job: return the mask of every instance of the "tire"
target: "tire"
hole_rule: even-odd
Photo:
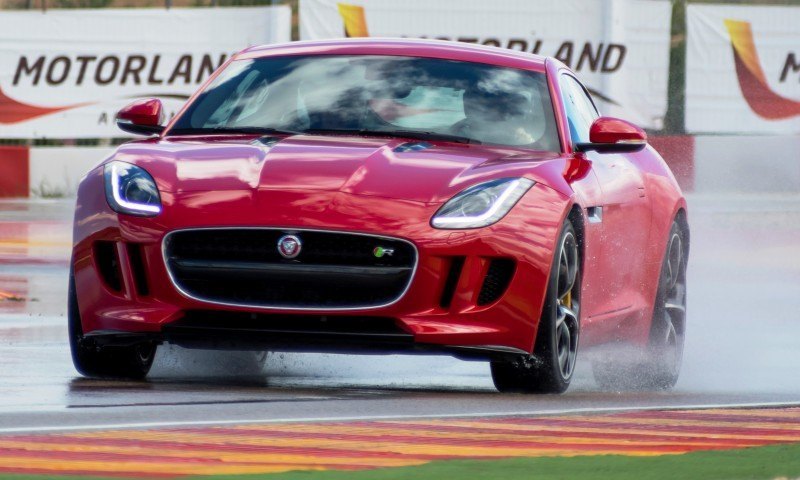
[[[593,373],[596,381],[603,389],[650,390],[669,390],[676,384],[680,373],[685,339],[686,321],[686,288],[687,244],[685,235],[675,220],[670,230],[661,267],[648,344],[644,357],[625,362],[599,361],[593,363]]]
[[[128,347],[110,347],[100,348],[84,337],[76,293],[74,275],[70,271],[68,302],[68,325],[69,341],[74,368],[82,375],[88,377],[94,377],[128,379],[141,379],[146,376],[152,365],[157,345],[150,343],[145,343]]]
[[[539,393],[563,393],[569,386],[574,372],[577,356],[580,327],[579,318],[580,270],[581,263],[576,232],[572,224],[567,220],[563,225],[559,237],[549,278],[544,305],[540,319],[533,355],[519,358],[513,361],[492,361],[491,366],[492,378],[497,389],[502,392]]]

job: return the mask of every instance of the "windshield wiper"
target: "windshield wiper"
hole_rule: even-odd
[[[198,128],[178,128],[170,130],[169,134],[176,135],[232,134],[287,135],[320,134],[330,133],[337,134],[383,137],[403,137],[422,140],[437,140],[469,144],[481,144],[480,141],[467,137],[437,132],[413,130],[388,130],[344,129],[308,129],[300,131],[267,127],[220,127]]]
[[[221,127],[199,128],[190,128],[174,129],[170,130],[169,134],[180,135],[192,135],[215,134],[247,134],[270,135],[276,134],[281,135],[300,135],[304,132],[267,127],[257,127]]]
[[[350,129],[307,129],[299,133],[321,134],[328,133],[357,135],[364,136],[387,137],[403,137],[422,140],[440,140],[458,143],[475,144],[481,144],[480,141],[467,137],[449,134],[428,131],[408,130],[388,130],[384,131],[380,130]]]

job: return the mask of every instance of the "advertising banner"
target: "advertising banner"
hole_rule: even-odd
[[[247,8],[136,9],[51,10],[44,13],[36,11],[3,11],[0,18],[0,138],[100,138],[128,136],[115,126],[114,118],[119,108],[139,97],[157,97],[164,100],[166,116],[173,115],[208,76],[231,55],[251,45],[290,41],[291,13],[288,6]]]
[[[429,38],[476,43],[556,57],[575,70],[592,93],[602,114],[625,118],[642,126],[657,129],[662,128],[667,102],[671,6],[669,1],[653,0],[605,0],[588,2],[584,0],[549,0],[545,1],[509,0],[490,2],[483,0],[405,0],[300,0],[300,33],[302,39],[323,39],[343,37],[396,37]]]
[[[686,129],[690,132],[799,134],[800,130],[800,29],[796,28],[800,21],[800,7],[761,6],[699,5],[690,4],[687,8]]]

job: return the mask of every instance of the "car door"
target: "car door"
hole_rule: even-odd
[[[588,228],[596,231],[595,257],[587,260],[592,264],[586,266],[589,285],[584,286],[583,304],[587,326],[594,324],[601,330],[611,332],[634,311],[633,306],[638,304],[643,264],[649,230],[650,216],[642,174],[625,154],[600,154],[594,151],[583,154],[591,163],[593,173],[598,181],[601,193],[593,205],[587,205]],[[600,116],[587,91],[576,78],[564,72],[560,77],[560,85],[565,106],[572,144],[588,142],[591,123]]]

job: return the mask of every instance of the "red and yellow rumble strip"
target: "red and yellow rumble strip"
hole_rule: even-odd
[[[76,433],[0,436],[0,473],[77,474],[105,476],[174,477],[196,474],[236,474],[282,472],[290,470],[333,469],[351,470],[416,465],[439,459],[598,455],[602,454],[647,455],[676,454],[699,450],[722,450],[781,443],[800,442],[800,408],[775,409],[731,409],[643,412],[601,415],[519,418],[452,419],[319,423],[256,424],[218,427],[96,431]]]

